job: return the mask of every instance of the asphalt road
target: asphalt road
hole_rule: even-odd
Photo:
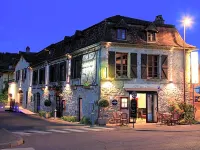
[[[58,133],[47,135],[36,135],[25,137],[25,144],[19,147],[24,148],[32,148],[36,150],[187,150],[185,149],[199,150],[200,148],[199,142],[200,134],[198,133],[176,133],[152,132],[148,132],[136,131],[132,130],[121,131],[96,132],[78,133],[66,134]]]
[[[49,131],[44,130],[39,133],[26,134],[22,135],[25,141],[23,145],[17,147],[18,149],[16,150],[187,150],[185,149],[199,150],[200,148],[199,142],[200,136],[200,131],[182,132],[175,132],[153,131],[137,131],[131,128],[130,129],[110,130],[99,131],[75,132],[71,132],[71,128],[75,128],[77,130],[83,130],[82,127],[63,126],[59,124],[46,122],[46,121],[39,119],[28,117],[22,114],[4,113],[0,113],[0,127],[4,127],[7,129],[24,131],[22,130],[29,130],[36,126],[39,127],[51,126],[54,130],[51,129],[52,133],[44,133]],[[63,132],[67,130],[68,128],[70,132]],[[12,148],[12,150],[15,150],[16,148]]]
[[[0,128],[4,128],[8,130],[24,130],[33,129],[38,127],[39,128],[45,128],[49,126],[52,126],[59,127],[64,125],[62,124],[50,122],[37,118],[20,113],[5,111],[7,112],[0,112]],[[66,126],[70,126],[70,123],[69,125]]]

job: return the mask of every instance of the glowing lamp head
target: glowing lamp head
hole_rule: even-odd
[[[193,19],[192,18],[187,16],[188,17],[183,17],[182,21],[181,21],[184,26],[187,27],[191,27],[193,23]]]

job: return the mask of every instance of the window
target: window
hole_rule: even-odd
[[[22,81],[25,81],[26,77],[27,69],[26,68],[22,70]]]
[[[38,70],[34,70],[36,71],[33,71],[33,85],[36,85],[38,82]]]
[[[126,38],[126,30],[124,29],[117,29],[117,39],[120,40],[125,40]]]
[[[60,64],[60,81],[65,81],[66,79],[66,62],[64,62]]]
[[[154,32],[147,32],[147,42],[155,42],[156,40],[156,33]]]
[[[50,82],[55,82],[56,80],[56,69],[55,65],[51,65],[50,68],[49,74],[49,78]]]
[[[116,53],[116,77],[121,78],[127,78],[127,66],[128,60],[127,62],[128,54],[126,53]]]
[[[128,107],[128,98],[121,98],[121,108],[123,109],[127,109]]]
[[[80,78],[81,76],[81,60],[75,60],[75,64],[74,73],[74,78]]]
[[[39,84],[44,84],[45,82],[45,68],[43,68],[39,70]]]
[[[148,55],[148,65],[147,74],[149,78],[155,78],[159,77],[158,74],[159,69],[157,68],[159,68],[159,64],[158,59],[159,61],[159,56],[157,55]]]
[[[16,81],[19,81],[20,79],[20,70],[16,71]]]

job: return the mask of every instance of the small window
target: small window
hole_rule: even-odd
[[[116,56],[116,78],[127,78],[127,73],[128,59],[128,53],[118,53],[117,51]]]
[[[117,29],[117,39],[120,40],[125,40],[126,38],[126,30],[124,29]]]
[[[155,42],[156,40],[156,33],[154,32],[147,32],[147,42]]]
[[[148,60],[148,68],[147,73],[149,78],[158,78],[159,76],[158,71],[159,73],[159,56],[157,55],[148,55],[147,62]]]
[[[126,108],[127,110],[128,106],[128,98],[121,98],[121,108],[124,109]]]

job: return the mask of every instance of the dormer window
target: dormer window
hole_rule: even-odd
[[[120,40],[126,40],[126,30],[124,29],[117,29],[117,39]]]
[[[156,33],[154,32],[147,32],[147,42],[156,42]]]

